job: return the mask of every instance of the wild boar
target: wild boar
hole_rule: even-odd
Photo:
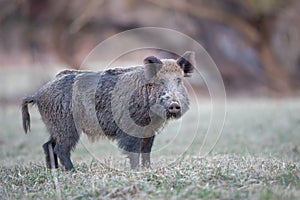
[[[183,78],[190,76],[193,71],[195,63],[195,53],[188,51],[176,60],[172,59],[159,59],[153,56],[145,58],[142,66],[109,69],[104,71],[98,72],[74,70],[66,70],[59,73],[53,81],[49,82],[40,88],[34,95],[23,98],[22,107],[22,113],[23,127],[26,134],[30,129],[30,117],[28,109],[28,104],[37,104],[41,116],[50,134],[50,140],[43,145],[47,167],[51,169],[51,157],[54,163],[56,169],[58,166],[58,158],[67,171],[72,169],[71,152],[75,147],[80,137],[82,131],[93,141],[102,136],[112,140],[116,140],[120,149],[121,149],[129,156],[131,169],[138,168],[141,155],[142,167],[150,167],[150,154],[154,139],[156,135],[168,120],[180,118],[189,108],[189,101],[187,93],[183,83]]]

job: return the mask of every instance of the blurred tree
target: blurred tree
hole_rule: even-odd
[[[0,55],[11,54],[15,56],[14,52],[31,52],[33,62],[38,61],[44,63],[43,58],[53,54],[55,58],[67,64],[72,68],[78,68],[83,58],[93,47],[106,38],[114,34],[128,29],[145,26],[160,26],[177,30],[196,38],[210,53],[218,65],[227,86],[234,89],[254,87],[267,87],[280,92],[288,94],[300,87],[297,74],[300,74],[300,45],[294,41],[299,40],[300,30],[298,12],[300,5],[299,1],[287,0],[188,0],[184,1],[180,0],[165,1],[153,0],[142,1],[134,0],[89,0],[85,1],[77,0],[64,0],[60,1],[46,0],[42,1],[38,0],[1,0],[0,7]]]
[[[276,18],[277,12],[290,4],[292,1],[276,0],[259,1],[253,0],[242,1],[236,0],[228,0],[220,1],[214,0],[206,1],[208,0],[196,1],[196,0],[187,2],[187,1],[174,0],[172,4],[156,0],[148,0],[162,7],[171,8],[176,8],[178,11],[187,13],[197,18],[208,20],[221,23],[233,28],[239,32],[250,46],[254,47],[258,53],[263,67],[270,81],[269,87],[288,94],[292,93],[292,87],[289,76],[286,71],[286,67],[281,62],[274,54],[271,47],[270,39],[272,36],[272,26],[270,26]],[[215,60],[219,59],[215,56]],[[241,12],[234,12],[239,11]]]

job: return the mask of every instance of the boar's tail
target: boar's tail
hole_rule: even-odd
[[[30,115],[28,109],[28,104],[32,104],[36,103],[36,99],[35,96],[29,96],[24,98],[23,97],[22,104],[22,109],[21,107],[22,111],[22,114],[23,128],[26,134],[29,130],[30,132]]]

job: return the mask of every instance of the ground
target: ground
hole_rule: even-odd
[[[129,170],[129,162],[113,143],[105,139],[91,144],[84,135],[72,157],[76,169],[68,172],[61,168],[53,172],[45,168],[44,157],[41,145],[47,141],[48,136],[45,128],[35,107],[30,107],[32,131],[26,135],[22,131],[20,106],[16,104],[10,104],[0,107],[0,160],[0,199],[107,199],[111,198],[124,199],[286,199],[300,199],[300,98],[278,99],[261,99],[257,98],[249,99],[228,99],[226,119],[220,139],[212,152],[206,155],[214,144],[218,135],[218,128],[212,127],[211,135],[206,135],[207,143],[202,143],[209,125],[212,114],[209,100],[192,99],[192,108],[182,120],[172,122],[158,135],[154,144],[152,170],[141,169],[137,172]]]

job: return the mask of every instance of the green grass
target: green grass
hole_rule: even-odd
[[[32,131],[26,136],[22,130],[21,123],[20,106],[13,104],[0,106],[0,199],[7,199],[150,199],[300,199],[300,98],[276,100],[272,99],[236,99],[228,100],[226,121],[221,138],[211,154],[205,157],[201,156],[211,148],[217,137],[217,132],[213,132],[207,136],[207,141],[203,147],[202,143],[210,123],[211,112],[209,101],[204,99],[198,101],[198,108],[196,101],[192,101],[192,108],[182,120],[172,122],[157,136],[153,149],[152,170],[130,171],[128,162],[112,142],[104,139],[94,143],[90,143],[84,134],[72,156],[76,170],[67,173],[62,167],[54,171],[49,170],[44,167],[44,157],[41,145],[47,141],[48,135],[35,107],[30,107]],[[0,96],[9,94],[5,91]]]

